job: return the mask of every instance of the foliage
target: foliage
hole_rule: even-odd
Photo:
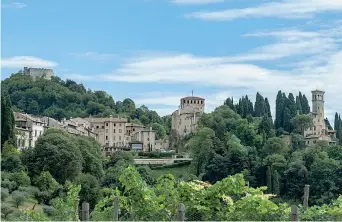
[[[138,156],[146,157],[151,158],[160,158],[171,157],[176,154],[173,152],[164,152],[166,153],[160,152],[138,152]]]
[[[56,221],[79,221],[78,209],[79,201],[79,196],[78,196],[81,189],[80,185],[77,186],[69,184],[71,185],[68,185],[68,189],[67,196],[64,198],[57,198],[53,203],[54,210],[53,214],[52,219]]]
[[[152,185],[155,184],[156,180],[150,167],[146,166],[139,166],[138,168],[137,166],[137,171],[138,171],[142,178],[148,185]]]
[[[9,190],[6,188],[1,188],[1,201],[4,201],[9,195]]]
[[[5,142],[7,141],[12,144],[15,144],[15,139],[14,130],[15,126],[14,117],[12,110],[12,104],[9,96],[5,89],[1,91],[1,149],[2,149]]]
[[[114,153],[113,153],[110,157],[109,161],[107,163],[107,167],[115,166],[120,160],[122,160],[129,164],[134,164],[134,161],[132,153],[123,151],[118,151]]]
[[[99,182],[96,177],[93,176],[89,174],[80,174],[77,178],[76,176],[74,183],[78,185],[81,185],[81,189],[79,193],[80,198],[80,202],[88,202],[90,206],[90,209],[93,209],[98,201],[100,189]]]
[[[16,207],[18,208],[27,198],[27,194],[23,192],[19,191],[15,191],[12,193],[12,197]]]
[[[7,219],[8,218],[8,214],[9,215],[15,211],[15,209],[10,205],[6,203],[2,202],[1,205],[1,216],[3,219]]]
[[[339,196],[339,197],[330,204],[324,204],[320,206],[315,205],[315,206],[310,207],[305,211],[300,214],[300,219],[303,221],[341,221],[342,219],[342,195]]]
[[[1,187],[3,188],[7,188],[9,191],[10,192],[14,191],[18,187],[16,182],[15,181],[11,181],[8,179],[6,179],[1,182]]]

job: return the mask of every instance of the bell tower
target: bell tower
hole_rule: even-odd
[[[317,114],[318,117],[324,119],[324,96],[325,92],[323,91],[318,90],[314,90],[313,92],[312,90],[312,112]]]

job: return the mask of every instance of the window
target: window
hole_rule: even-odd
[[[147,138],[147,141],[149,141],[149,138]]]
[[[113,140],[115,140],[116,139],[114,135]]]
[[[115,122],[114,124],[114,128],[116,126]]]
[[[104,129],[104,126],[102,126],[102,129]]]
[[[108,140],[108,136],[106,136],[106,140]]]
[[[37,136],[37,130],[35,130],[35,136]]]
[[[201,104],[203,104],[203,101],[201,101]]]
[[[108,133],[108,129],[106,129],[106,133]]]
[[[119,136],[119,141],[121,141],[121,136]]]
[[[122,131],[123,130],[119,129],[119,133],[122,133]]]
[[[40,137],[42,135],[42,131],[40,131]]]
[[[122,125],[120,122],[119,126],[121,127]]]
[[[316,140],[314,140],[313,143],[316,144]]]
[[[135,128],[133,128],[133,131],[135,131]]]
[[[188,105],[189,104],[189,100],[187,100]]]
[[[106,126],[108,126],[108,123],[106,123]]]
[[[97,130],[99,127],[100,126],[96,126]]]

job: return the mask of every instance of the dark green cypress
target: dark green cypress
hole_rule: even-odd
[[[338,113],[336,111],[335,115],[334,124],[334,129],[336,132],[336,137],[339,138],[339,131],[338,133],[339,129],[339,124],[340,122]]]
[[[271,167],[269,166],[267,166],[266,173],[267,189],[268,193],[272,193],[272,182]]]
[[[1,94],[1,148],[6,141],[7,141],[11,144],[15,145],[15,135],[14,131],[15,125],[14,115],[12,110],[12,106],[10,98],[8,94],[2,91]]]
[[[256,117],[260,117],[264,116],[266,109],[265,101],[263,97],[258,93],[260,92],[257,92],[256,97],[254,108],[254,116]]]
[[[303,114],[309,114],[310,112],[310,108],[309,103],[305,95],[303,95],[302,102],[301,102]]]
[[[285,103],[281,90],[279,90],[276,99],[276,113],[275,124],[275,128],[277,129],[281,127],[282,127],[283,123],[283,119],[284,105],[284,101]]]
[[[296,96],[296,105],[297,113],[300,115],[302,115],[303,112],[302,109],[300,98],[299,96]]]
[[[273,194],[279,195],[280,193],[279,175],[277,171],[278,170],[274,170],[272,179],[272,183],[273,187],[272,185]]]
[[[283,120],[283,126],[284,130],[290,133],[292,131],[292,127],[291,120],[292,119],[291,115],[290,110],[286,107],[284,111]]]
[[[265,113],[266,113],[268,117],[272,119],[272,115],[270,106],[267,96],[265,99],[265,110],[266,108]]]
[[[296,116],[297,112],[297,109],[295,99],[292,93],[289,93],[287,105],[287,107],[290,111],[291,116],[292,118]]]
[[[233,102],[233,98],[227,98],[224,103],[224,105],[228,106],[229,108],[235,111],[235,107]]]

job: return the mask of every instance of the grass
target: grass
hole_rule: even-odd
[[[157,178],[162,175],[166,174],[170,174],[174,175],[175,179],[176,178],[182,177],[181,176],[189,173],[190,171],[190,165],[186,165],[186,166],[175,167],[171,168],[153,169],[152,171],[156,178]]]

